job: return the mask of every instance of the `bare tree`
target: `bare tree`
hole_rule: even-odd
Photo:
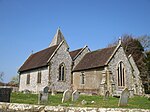
[[[145,51],[150,51],[150,36],[146,35],[138,37],[138,39],[144,48]]]
[[[13,76],[10,82],[14,84],[18,84],[19,82],[19,75],[18,74],[15,76]]]

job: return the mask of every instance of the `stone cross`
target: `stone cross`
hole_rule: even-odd
[[[66,100],[67,102],[71,97],[71,91],[67,89],[68,90],[64,91],[62,101],[63,104]]]
[[[79,93],[76,89],[72,94],[72,101],[76,101],[79,97]]]
[[[129,95],[129,91],[126,87],[122,92],[119,100],[118,106],[127,106]]]
[[[103,100],[108,100],[109,96],[110,92],[109,94],[109,91],[106,91],[104,96]]]

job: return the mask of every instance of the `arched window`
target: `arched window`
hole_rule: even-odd
[[[60,81],[64,81],[65,79],[65,67],[64,63],[60,65],[59,68],[59,75],[58,80]]]
[[[118,86],[125,86],[125,68],[123,62],[120,62],[118,65],[117,70],[118,84]]]

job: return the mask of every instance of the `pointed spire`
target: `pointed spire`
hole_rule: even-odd
[[[60,29],[60,27],[58,27],[57,31],[54,37],[53,37],[52,42],[50,43],[49,47],[60,44],[64,39],[65,43],[67,44],[65,39]],[[68,45],[67,46],[68,46]]]

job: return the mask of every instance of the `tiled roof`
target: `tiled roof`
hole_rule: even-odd
[[[74,69],[73,71],[77,71],[90,69],[104,66],[110,57],[113,53],[116,47],[116,46],[112,47],[102,49],[87,53],[82,59],[79,63]]]
[[[58,46],[59,45],[55,45],[55,46],[50,47],[40,51],[29,56],[29,57],[21,67],[20,66],[19,72],[20,72],[33,69],[41,67],[47,66],[47,62],[50,57],[56,49]]]
[[[84,48],[82,48],[72,51],[69,52],[72,59],[76,58],[74,57]]]

